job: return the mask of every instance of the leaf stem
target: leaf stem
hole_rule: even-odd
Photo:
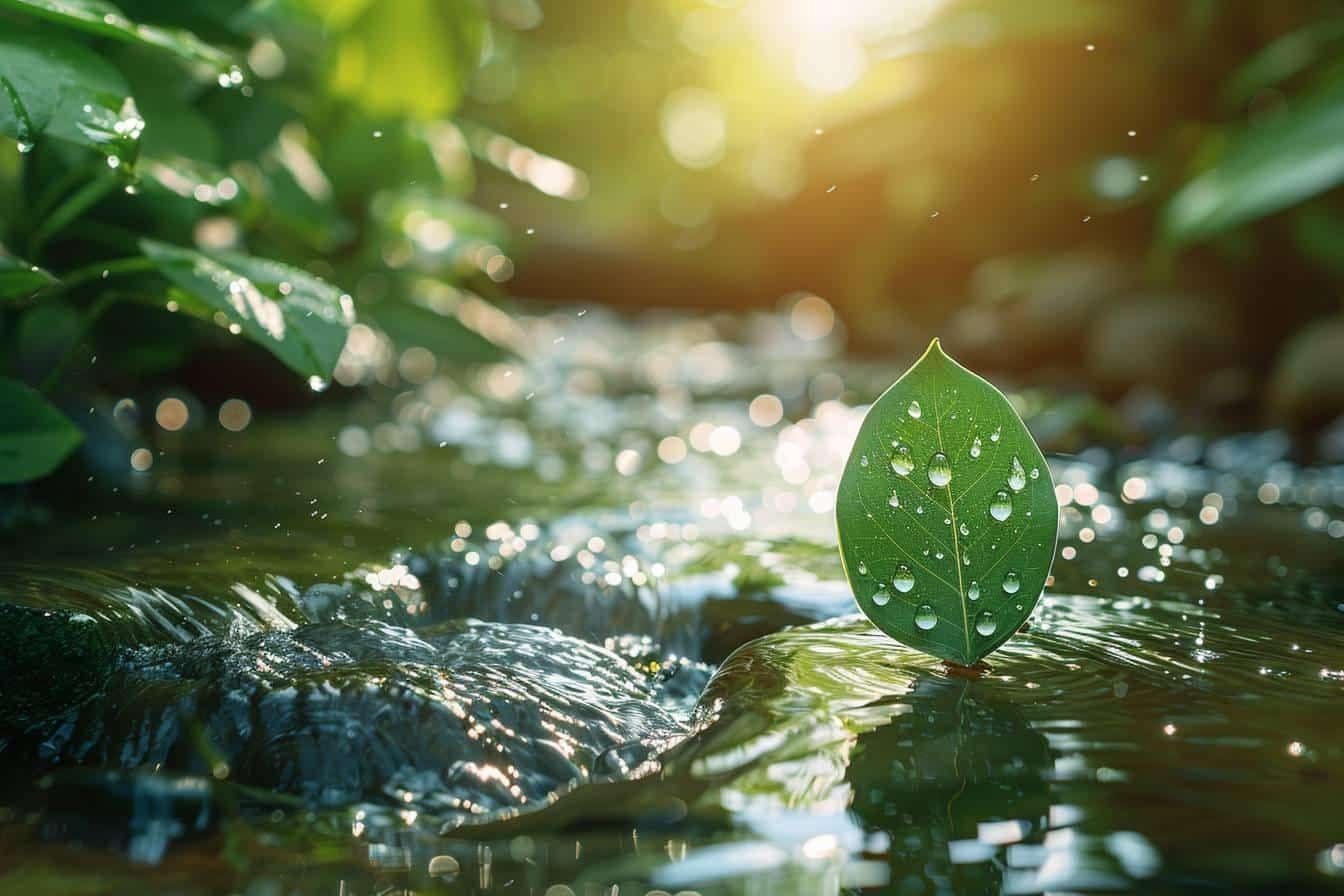
[[[28,254],[29,259],[36,259],[47,242],[74,220],[105,197],[116,186],[116,179],[109,175],[104,175],[90,181],[54,209],[35,230],[29,241]]]
[[[96,262],[76,269],[60,277],[59,282],[46,289],[47,295],[71,290],[88,282],[113,276],[154,271],[156,266],[152,260],[143,256],[132,256],[113,260]]]

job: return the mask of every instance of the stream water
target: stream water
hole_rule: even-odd
[[[368,341],[365,376],[382,375],[381,396],[225,431],[211,409],[189,400],[190,425],[156,435],[150,470],[126,474],[125,452],[107,460],[83,507],[33,531],[0,566],[0,616],[9,639],[0,659],[0,893],[358,894],[428,892],[571,894],[744,893],[1341,892],[1344,888],[1344,468],[1296,466],[1283,435],[1157,438],[1144,451],[1096,446],[1087,402],[1033,392],[1014,395],[1048,453],[1062,519],[1052,580],[1027,627],[970,678],[890,641],[858,614],[840,570],[833,529],[834,487],[865,406],[904,366],[838,361],[826,340],[801,342],[780,317],[625,320],[575,309],[529,320],[539,361],[432,374],[418,355],[393,378],[383,347]],[[121,403],[110,421],[154,411]]]

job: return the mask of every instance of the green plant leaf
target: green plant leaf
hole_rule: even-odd
[[[182,304],[185,311],[209,319],[218,313],[239,326],[241,333],[264,347],[300,375],[325,380],[331,376],[355,317],[351,298],[336,287],[304,271],[279,262],[232,253],[206,253],[149,240],[141,240],[141,249],[163,276],[197,301]]]
[[[860,608],[878,627],[902,643],[956,664],[971,665],[1004,643],[1028,617],[1043,590],[1056,546],[1058,512],[1051,475],[1043,456],[1016,411],[994,386],[948,357],[935,339],[920,360],[874,403],[861,426],[838,489],[836,514],[842,561]]]
[[[140,164],[141,173],[146,181],[155,187],[184,199],[197,203],[204,207],[218,207],[246,203],[248,196],[240,183],[226,172],[209,163],[178,155],[144,158]]]
[[[511,353],[468,326],[455,316],[406,302],[387,302],[376,305],[361,306],[361,315],[388,335],[398,347],[420,346],[440,355],[464,362],[490,363],[507,359]]]
[[[1344,77],[1337,78],[1312,94],[1293,101],[1286,108],[1234,136],[1220,161],[1181,188],[1164,208],[1161,225],[1167,242],[1178,245],[1198,241],[1315,196],[1344,182]]]
[[[45,270],[13,256],[0,252],[0,302],[25,297],[42,288],[57,282],[55,277]]]
[[[231,60],[227,53],[207,44],[189,32],[178,29],[170,29],[136,23],[127,18],[117,6],[105,0],[0,0],[0,4],[37,16],[89,32],[119,40],[141,44],[168,51],[190,61],[203,63],[221,71],[229,70]]]
[[[24,151],[45,135],[101,150],[113,166],[134,162],[143,125],[125,82],[117,70],[90,49],[51,34],[7,28],[0,36],[0,134],[17,140]]]
[[[47,402],[38,392],[16,380],[0,378],[0,484],[11,484],[33,480],[51,473],[82,441],[84,435],[61,412]]]
[[[328,29],[336,38],[335,64],[330,77],[336,91],[351,98],[372,114],[405,114],[426,119],[447,115],[457,107],[469,76],[478,66],[487,31],[486,5],[479,0],[400,0],[396,2],[306,0],[309,6],[323,14]]]
[[[1257,92],[1276,87],[1328,57],[1337,42],[1344,40],[1344,16],[1334,16],[1310,23],[1303,27],[1277,38],[1241,64],[1227,80],[1223,90],[1223,103],[1234,108],[1251,100]]]

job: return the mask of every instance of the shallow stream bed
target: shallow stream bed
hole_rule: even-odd
[[[1344,468],[1297,466],[1281,433],[1154,439],[1144,451],[1095,444],[1078,402],[1035,393],[1015,395],[1048,455],[1062,522],[1052,581],[1026,628],[969,678],[890,641],[858,614],[834,550],[833,493],[865,405],[905,366],[835,361],[826,345],[799,342],[779,318],[626,321],[577,310],[531,321],[539,362],[429,374],[421,357],[381,396],[225,431],[210,408],[188,401],[189,426],[154,435],[149,470],[126,474],[123,454],[93,478],[86,505],[32,531],[0,565],[0,615],[10,641],[0,662],[0,893],[363,894],[398,892],[576,893],[753,893],[1341,892],[1344,881]],[[137,409],[152,430],[153,398]]]

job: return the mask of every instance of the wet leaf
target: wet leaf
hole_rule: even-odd
[[[398,347],[420,346],[438,354],[458,361],[488,363],[506,359],[511,353],[461,322],[457,317],[405,302],[386,302],[361,308],[361,315],[387,334]]]
[[[839,486],[836,513],[842,560],[859,606],[879,628],[906,645],[961,665],[972,664],[1004,643],[1028,617],[1043,590],[1054,554],[1057,531],[1057,507],[1050,472],[1040,451],[1015,410],[994,386],[948,357],[935,339],[921,359],[875,402],[863,422]]]
[[[0,251],[0,302],[27,296],[46,286],[56,282],[56,278],[44,269],[30,264],[18,258],[6,254]]]
[[[1165,238],[1174,245],[1195,242],[1288,207],[1344,183],[1344,77],[1337,77],[1323,88],[1292,103],[1234,136],[1221,160],[1180,189],[1164,209],[1162,223]]]
[[[8,28],[0,36],[0,134],[17,140],[24,150],[46,135],[97,149],[107,155],[112,168],[134,161],[143,125],[124,79],[109,63],[87,48],[54,35]]]
[[[51,473],[82,441],[84,435],[62,413],[50,404],[35,390],[16,380],[0,378],[0,484],[12,484],[36,479]]]
[[[354,318],[352,298],[336,287],[307,272],[279,262],[232,253],[206,253],[149,240],[141,240],[141,248],[163,276],[197,301],[182,304],[184,310],[210,320],[218,313],[241,329],[241,333],[264,347],[299,374],[324,380],[331,376]]]
[[[184,156],[176,155],[143,159],[140,167],[141,173],[148,183],[167,192],[207,207],[217,207],[245,203],[248,197],[238,180],[216,166]]]
[[[230,57],[222,51],[205,43],[190,32],[135,23],[125,16],[117,6],[105,0],[0,0],[0,6],[6,6],[82,30],[119,40],[141,44],[168,51],[190,61],[204,63],[220,71],[227,71],[230,66]]]

